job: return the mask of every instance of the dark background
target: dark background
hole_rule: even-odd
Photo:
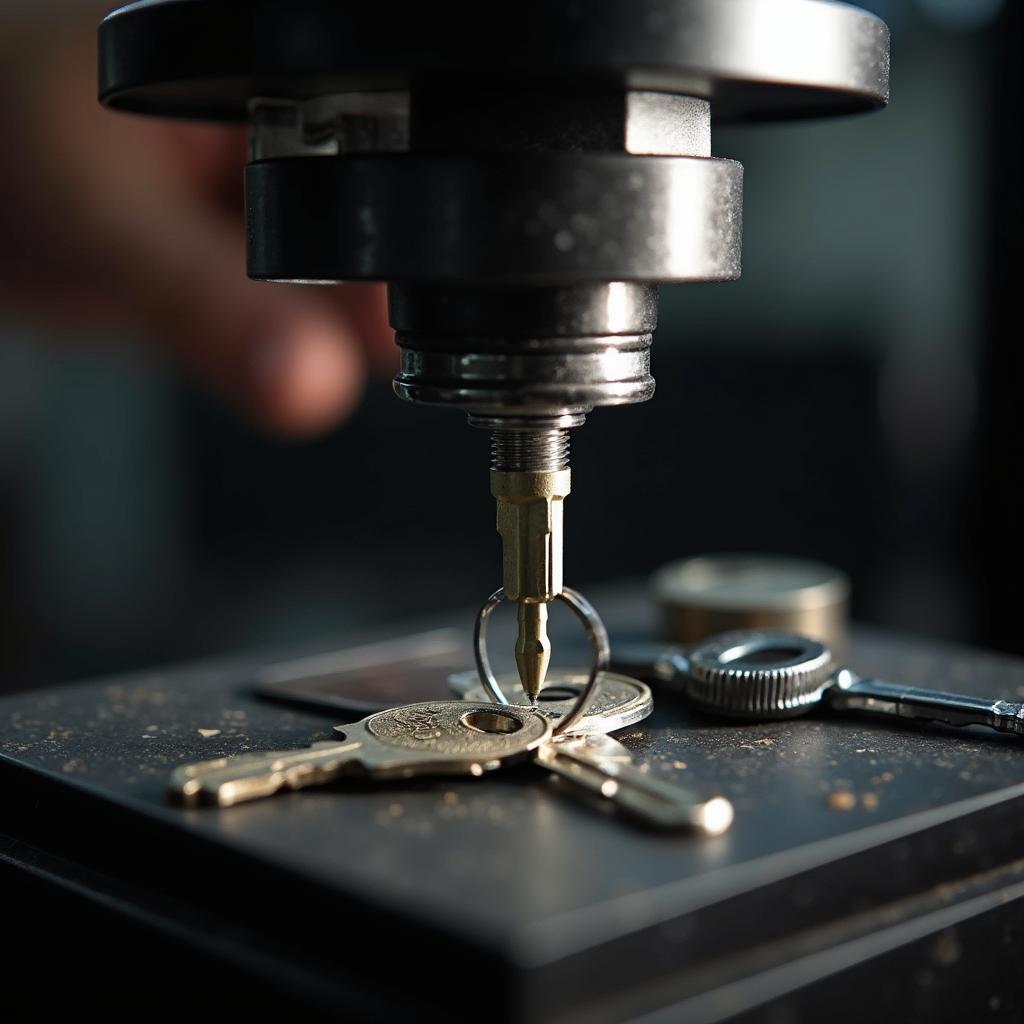
[[[659,392],[647,406],[597,411],[574,437],[574,491],[567,508],[566,580],[582,587],[615,576],[643,576],[668,559],[714,550],[768,551],[823,558],[851,574],[858,619],[941,638],[1024,652],[1017,616],[1021,516],[1018,305],[1021,5],[1010,0],[895,0],[870,4],[893,28],[892,106],[881,114],[847,120],[715,131],[713,149],[746,167],[744,278],[738,284],[666,287],[653,357]],[[413,408],[393,399],[387,381],[374,382],[358,415],[333,435],[306,446],[275,442],[248,428],[160,366],[74,350],[0,311],[0,689],[17,689],[252,646],[268,648],[316,642],[342,630],[478,602],[499,583],[498,544],[487,480],[485,435],[466,427],[457,413]]]

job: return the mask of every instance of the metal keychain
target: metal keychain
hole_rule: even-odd
[[[596,694],[599,675],[607,669],[610,656],[610,647],[607,631],[599,615],[590,603],[578,592],[568,587],[564,587],[555,598],[568,606],[582,623],[593,650],[593,658],[587,681],[573,709],[559,720],[554,729],[556,734],[568,733],[585,714]],[[478,613],[474,630],[474,649],[476,664],[481,683],[490,698],[498,704],[507,705],[511,702],[503,691],[491,668],[487,652],[486,631],[489,618],[494,610],[505,598],[505,590],[501,588],[488,598]]]
[[[334,727],[345,739],[335,742],[322,742],[300,750],[238,755],[187,766],[175,770],[169,786],[171,797],[188,804],[209,803],[223,807],[271,795],[283,789],[299,789],[350,776],[378,779],[406,778],[423,775],[480,775],[531,755],[544,767],[624,813],[653,827],[697,829],[707,834],[719,834],[732,823],[732,806],[720,796],[707,801],[677,786],[652,778],[632,765],[627,750],[614,740],[599,742],[591,736],[568,736],[554,743],[551,719],[529,707],[461,701],[424,703],[380,712],[352,725]]]
[[[818,641],[792,634],[773,631],[737,631],[719,635],[686,650],[679,650],[658,660],[662,670],[668,661],[675,667],[675,678],[663,682],[683,694],[698,708],[712,714],[749,719],[782,719],[799,716],[818,706],[960,726],[979,725],[1020,736],[1024,734],[1024,704],[910,687],[862,676],[836,664],[830,648]]]

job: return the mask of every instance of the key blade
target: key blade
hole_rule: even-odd
[[[716,797],[706,800],[681,787],[652,777],[633,766],[605,758],[588,756],[579,744],[547,743],[536,755],[536,761],[560,777],[607,801],[618,810],[648,825],[669,829],[690,828],[709,836],[720,835],[729,829],[734,817],[733,807],[726,798]]]
[[[555,740],[563,750],[570,749],[583,757],[601,764],[605,763],[632,764],[632,754],[623,744],[610,735],[598,734],[572,734],[567,736],[560,736]]]
[[[991,699],[905,686],[874,678],[860,677],[845,668],[837,672],[836,683],[826,694],[829,705],[833,710],[846,710],[934,722],[959,727],[978,725],[1024,737],[1024,704],[997,699]]]
[[[327,782],[343,774],[346,769],[358,767],[355,755],[363,745],[357,741],[325,741],[300,750],[241,754],[179,767],[172,773],[168,786],[168,795],[177,802],[190,806],[205,804],[225,807],[271,795],[283,789],[298,789]]]

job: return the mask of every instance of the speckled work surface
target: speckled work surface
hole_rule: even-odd
[[[3,757],[120,804],[135,815],[154,816],[334,889],[352,893],[483,945],[503,949],[510,960],[526,966],[547,964],[760,885],[924,829],[933,822],[1024,793],[1024,742],[979,730],[937,730],[853,717],[816,717],[766,724],[715,723],[699,717],[668,696],[658,700],[653,718],[618,735],[653,771],[704,792],[725,794],[734,802],[737,820],[728,835],[712,840],[645,832],[622,824],[564,796],[539,770],[524,768],[479,779],[389,784],[386,788],[351,785],[288,794],[222,811],[177,809],[163,801],[164,780],[176,764],[249,750],[285,748],[328,737],[335,717],[276,706],[251,695],[253,659],[150,673],[6,698],[0,704]],[[859,671],[915,685],[1016,699],[1024,697],[1024,663],[863,632],[855,638],[849,663]],[[613,636],[642,637],[648,609],[637,599],[604,602]]]

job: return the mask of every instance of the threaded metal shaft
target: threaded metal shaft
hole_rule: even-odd
[[[568,430],[556,429],[532,430],[497,430],[491,433],[491,470],[507,472],[556,472],[569,467],[570,439]]]
[[[500,472],[558,472],[568,468],[570,447],[569,430],[585,423],[585,415],[577,411],[569,411],[556,416],[470,415],[469,422],[473,426],[490,431],[490,469]]]

